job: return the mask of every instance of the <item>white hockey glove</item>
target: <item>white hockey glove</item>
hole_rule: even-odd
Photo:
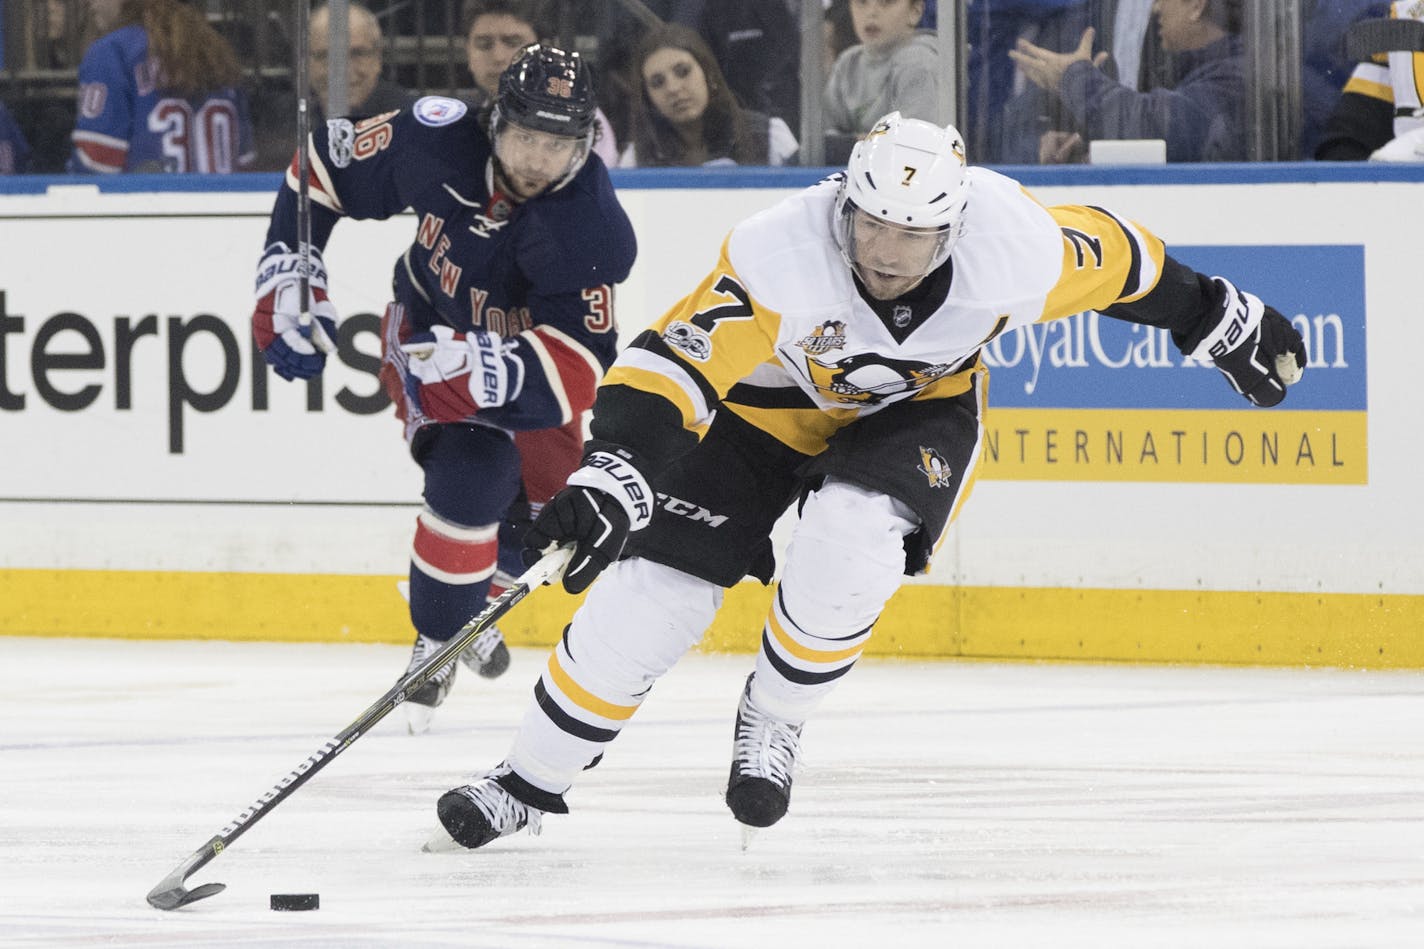
[[[480,329],[461,334],[446,326],[434,326],[431,331],[412,335],[400,348],[409,356],[407,394],[431,420],[455,423],[481,410],[501,406],[518,397],[523,384],[523,363],[508,353],[514,343],[506,343],[501,337]]]
[[[326,354],[335,351],[337,312],[327,297],[327,275],[320,253],[313,247],[310,252],[309,299],[308,311],[312,318],[306,326],[301,325],[300,286],[301,257],[282,242],[267,247],[259,263],[256,281],[256,305],[252,320],[254,337],[266,360],[281,377],[290,380],[311,378],[321,373],[325,366]]]
[[[1284,316],[1252,294],[1240,291],[1229,281],[1221,277],[1212,277],[1224,291],[1223,303],[1215,324],[1190,354],[1197,359],[1209,358],[1236,390],[1257,406],[1273,406],[1285,399],[1286,387],[1299,381],[1307,364],[1306,350],[1301,336]]]
[[[563,578],[563,584],[568,593],[577,594],[587,588],[602,570],[619,557],[630,532],[645,527],[651,519],[655,497],[646,479],[636,466],[632,455],[623,448],[589,451],[579,468],[568,478],[568,485],[543,507],[524,539],[524,559],[531,563],[550,547],[572,543],[575,550]]]

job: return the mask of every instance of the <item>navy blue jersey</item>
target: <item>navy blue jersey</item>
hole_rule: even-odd
[[[163,90],[160,64],[150,56],[148,32],[140,25],[129,25],[102,37],[91,45],[80,62],[78,116],[72,137],[74,148],[66,168],[72,173],[164,172],[229,173],[249,169],[256,156],[246,96],[238,89],[220,88],[189,98]]]
[[[414,241],[395,266],[392,292],[418,333],[440,323],[461,332],[480,327],[505,338],[525,367],[525,382],[518,398],[505,406],[482,411],[479,419],[514,430],[561,426],[592,405],[596,383],[617,353],[612,288],[628,276],[637,250],[631,224],[619,204],[602,161],[593,155],[568,185],[519,205],[493,191],[491,144],[479,118],[457,100],[428,96],[410,108],[351,123],[340,121],[314,131],[310,149],[313,244],[323,247],[339,217],[383,219],[410,208],[418,222]],[[278,198],[266,240],[296,246],[296,160]]]

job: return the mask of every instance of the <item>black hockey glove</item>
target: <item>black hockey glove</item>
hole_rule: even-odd
[[[590,451],[581,465],[568,479],[568,485],[543,507],[525,536],[523,557],[527,563],[532,563],[552,545],[574,544],[574,551],[563,577],[564,588],[571,594],[581,593],[611,563],[619,558],[630,531],[644,527],[651,519],[654,497],[645,478],[634,465],[631,454],[622,449]]]
[[[1299,381],[1307,362],[1306,350],[1301,336],[1284,316],[1252,294],[1240,291],[1224,278],[1214,276],[1213,280],[1224,290],[1223,303],[1216,322],[1191,353],[1195,358],[1209,358],[1236,390],[1257,406],[1267,407],[1276,405],[1286,397],[1286,387]]]

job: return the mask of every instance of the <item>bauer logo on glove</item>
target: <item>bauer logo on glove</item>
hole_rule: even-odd
[[[1194,349],[1192,355],[1198,358],[1209,358],[1235,389],[1255,405],[1265,407],[1274,406],[1285,398],[1287,387],[1299,381],[1308,362],[1304,343],[1299,333],[1280,312],[1266,305],[1255,295],[1238,290],[1231,282],[1221,277],[1213,277],[1223,297],[1219,320]]]
[[[306,261],[284,243],[270,245],[259,262],[255,291],[256,303],[252,321],[254,338],[264,357],[278,375],[288,380],[313,378],[324,370],[327,354],[335,351],[337,313],[327,296],[325,267],[317,250],[312,248]],[[301,306],[301,276],[303,266],[309,266],[307,307]]]
[[[465,334],[457,333],[447,326],[434,326],[431,331],[412,335],[400,348],[409,356],[406,385],[408,397],[433,421],[452,422],[468,418],[479,411],[504,405],[517,397],[522,387],[523,363],[510,353],[514,345],[487,331],[477,329]]]

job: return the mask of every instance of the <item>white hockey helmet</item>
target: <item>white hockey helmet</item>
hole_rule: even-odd
[[[835,204],[834,233],[843,256],[852,268],[857,267],[852,224],[853,212],[857,209],[890,225],[916,231],[931,231],[940,237],[924,274],[935,270],[947,260],[954,243],[963,232],[963,221],[970,185],[962,135],[952,126],[937,126],[927,121],[903,117],[897,110],[882,117],[862,140],[854,146]]]

